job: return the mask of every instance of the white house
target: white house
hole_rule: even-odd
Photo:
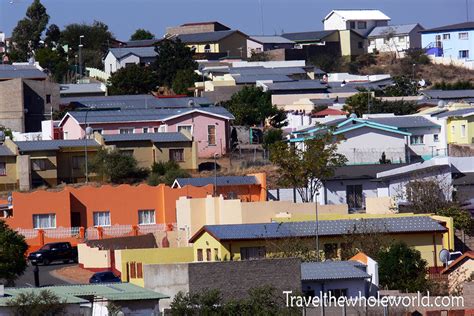
[[[105,72],[109,75],[120,69],[125,67],[129,65],[135,64],[146,65],[152,63],[155,59],[157,55],[154,47],[122,47],[118,48],[111,48],[107,54],[104,60],[104,68]]]
[[[363,36],[367,36],[376,26],[387,26],[390,19],[389,17],[379,10],[367,9],[355,9],[353,10],[332,10],[323,20],[324,30],[352,30]]]
[[[398,57],[403,57],[405,50],[416,48],[421,48],[421,35],[419,32],[425,29],[419,24],[405,24],[402,25],[376,26],[368,35],[369,43],[368,50],[369,54],[375,51],[396,53]]]

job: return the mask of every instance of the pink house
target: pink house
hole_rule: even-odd
[[[211,158],[214,154],[225,155],[229,147],[230,127],[230,121],[235,118],[225,108],[217,106],[208,107],[161,109],[138,109],[116,110],[103,110],[89,109],[68,112],[58,125],[62,128],[64,139],[81,139],[85,137],[86,127],[91,127],[94,132],[98,132],[104,135],[117,134],[140,133],[177,132],[189,133],[197,143],[199,158]]]

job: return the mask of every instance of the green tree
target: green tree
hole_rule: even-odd
[[[397,77],[393,77],[394,84],[384,88],[383,92],[385,96],[414,96],[418,94],[418,86],[417,82],[405,76],[399,76]]]
[[[39,293],[34,291],[21,293],[14,298],[8,301],[7,304],[11,309],[14,315],[21,316],[25,315],[36,316],[40,316],[49,315],[53,316],[58,315],[63,315],[66,308],[66,302],[49,290],[41,290]]]
[[[263,146],[265,149],[269,149],[272,145],[278,142],[283,140],[283,132],[281,129],[275,128],[270,128],[265,131],[263,137]]]
[[[176,178],[187,178],[191,177],[188,172],[180,168],[179,164],[174,161],[169,161],[167,162],[157,162],[152,165],[151,172],[149,176],[147,181],[149,185],[155,186],[162,183],[171,186]]]
[[[465,230],[469,232],[471,228],[472,223],[472,219],[470,213],[467,211],[460,208],[456,206],[452,206],[445,209],[439,210],[437,213],[437,215],[448,217],[452,217],[453,219],[454,228],[460,230]]]
[[[381,288],[387,288],[391,290],[399,290],[403,292],[414,292],[418,291],[423,292],[428,289],[429,283],[426,277],[427,271],[427,263],[421,256],[421,254],[418,250],[411,248],[402,242],[396,242],[389,248],[381,251],[378,256],[379,272],[379,281]]]
[[[131,35],[130,39],[131,41],[142,40],[154,39],[155,37],[155,35],[149,31],[141,28],[139,28]]]
[[[75,55],[77,55],[80,41],[80,36],[84,36],[81,41],[83,46],[82,50],[83,64],[88,67],[92,67],[101,69],[103,67],[103,63],[102,59],[108,50],[114,39],[113,35],[109,30],[108,26],[104,23],[99,21],[95,21],[91,24],[82,23],[82,24],[75,23],[67,25],[61,32],[60,41],[61,45],[68,45],[69,49],[69,59],[73,61],[75,60]]]
[[[452,83],[446,83],[443,79],[443,81],[436,83],[433,85],[433,89],[450,90],[465,90],[474,89],[474,85],[471,81],[467,80],[457,80],[456,82]]]
[[[286,115],[271,103],[271,95],[258,87],[252,86],[245,86],[242,90],[232,95],[231,99],[223,104],[235,117],[234,124],[239,125],[252,126],[256,125],[260,126],[265,124],[265,120],[269,119],[272,126],[277,127],[281,127],[286,125]]]
[[[334,137],[330,131],[324,131],[321,135],[312,139],[307,139],[302,144],[295,146],[289,145],[285,142],[279,142],[272,145],[271,150],[270,161],[278,167],[278,183],[283,187],[297,188],[296,189],[304,202],[310,202],[321,187],[324,180],[333,176],[335,169],[345,164],[347,160],[344,155],[337,153],[337,148],[338,144],[341,139]]]
[[[100,149],[90,163],[90,171],[96,173],[101,179],[115,183],[131,183],[143,180],[148,175],[148,171],[146,169],[138,168],[138,163],[134,157],[123,153],[117,150],[112,150]]]
[[[41,4],[40,0],[34,0],[32,4],[27,9],[25,18],[19,21],[17,25],[12,32],[12,42],[14,43],[11,55],[12,59],[18,61],[26,61],[31,53],[33,51],[39,47],[41,36],[47,25],[49,20],[49,16],[46,11],[46,8]]]
[[[53,77],[56,82],[62,82],[64,77],[68,71],[68,65],[64,51],[60,47],[54,50],[49,47],[45,47],[37,50],[36,55],[36,60],[39,62],[40,66],[50,71]]]
[[[369,97],[367,92],[360,92],[346,99],[346,103],[343,108],[346,111],[350,113],[355,113],[358,117],[362,117],[363,114],[369,113],[369,104],[370,106],[370,113],[393,113],[396,115],[407,115],[416,113],[419,107],[415,102],[411,102],[402,100],[394,101],[383,101],[379,98],[373,97],[371,96],[368,103],[368,97]]]
[[[402,200],[406,200],[409,205],[407,206],[413,213],[430,213],[434,214],[443,209],[447,209],[452,203],[447,198],[450,192],[450,187],[441,183],[440,181],[433,179],[423,179],[419,174],[420,178],[415,177],[406,184],[404,188],[400,188],[399,192],[397,193],[397,197]]]
[[[189,68],[187,69],[182,69],[178,70],[173,80],[172,84],[172,88],[175,93],[178,94],[193,95],[193,91],[189,91],[188,89],[192,87],[194,87],[195,82],[200,80],[199,74],[198,76],[193,69]]]
[[[46,35],[45,39],[45,43],[50,47],[56,47],[60,40],[61,34],[60,28],[55,24],[51,24],[47,29],[45,35]]]
[[[8,226],[4,221],[0,221],[0,279],[4,281],[8,285],[12,285],[15,279],[19,276],[23,274],[27,266],[27,262],[25,256],[28,246],[23,236],[10,228]]]
[[[189,69],[193,70],[197,69],[197,64],[193,59],[193,53],[189,48],[178,39],[174,40],[170,39],[165,39],[158,44],[155,49],[158,54],[154,66],[158,75],[158,82],[161,86],[172,87],[173,82],[179,70],[185,70]]]
[[[157,88],[157,76],[155,72],[152,68],[133,64],[127,67],[122,68],[112,74],[109,80],[109,93],[112,95],[148,94],[149,93]]]

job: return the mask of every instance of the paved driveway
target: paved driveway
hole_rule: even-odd
[[[40,286],[53,285],[64,285],[69,283],[62,280],[51,275],[50,271],[51,272],[55,270],[60,269],[64,267],[71,266],[75,265],[75,263],[66,264],[60,263],[53,263],[47,266],[39,265],[39,276]],[[16,287],[34,287],[34,266],[29,264],[23,275],[15,281]]]

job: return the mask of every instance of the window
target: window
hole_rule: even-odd
[[[464,125],[461,125],[461,137],[466,137],[466,125],[462,124]]]
[[[138,221],[139,225],[144,225],[155,224],[155,210],[139,210],[138,213]]]
[[[132,157],[134,153],[134,150],[132,149],[123,149],[119,151],[121,152],[120,153],[123,155],[127,156]]]
[[[405,42],[405,37],[403,36],[399,36],[398,39],[399,42]]]
[[[468,37],[468,32],[462,32],[458,33],[458,36],[460,40],[468,40],[469,36]]]
[[[367,22],[363,21],[358,21],[357,24],[357,28],[360,29],[366,29],[367,27]]]
[[[31,161],[32,165],[32,169],[35,171],[38,171],[47,170],[48,162],[48,160],[46,159],[32,159]]]
[[[424,135],[413,135],[411,136],[410,137],[410,144],[413,145],[417,145],[424,144]]]
[[[197,261],[203,261],[203,250],[201,249],[197,249]]]
[[[208,125],[208,144],[211,145],[216,145],[216,126],[214,125]]]
[[[132,134],[134,133],[134,129],[132,128],[120,128],[119,131],[120,134]]]
[[[324,244],[324,257],[326,260],[329,259],[333,259],[338,257],[337,254],[337,243],[327,243],[329,244]]]
[[[218,254],[218,248],[214,248],[214,252],[215,260],[218,260],[219,259]]]
[[[144,127],[143,129],[143,133],[148,133],[149,129],[148,127]]]
[[[206,261],[212,261],[212,252],[210,248],[207,248],[206,251]]]
[[[351,21],[350,24],[350,29],[355,29],[356,27],[356,25],[354,21]]]
[[[93,212],[93,220],[94,226],[109,226],[111,225],[110,216],[110,212],[108,211],[100,211],[98,212]]]
[[[166,132],[167,130],[167,126],[165,125],[160,125],[158,128],[158,132]]]
[[[178,132],[182,132],[184,131],[190,135],[192,135],[192,125],[179,125],[177,126],[177,130]]]
[[[454,134],[455,134],[455,127],[453,124],[451,127],[451,133]]]
[[[461,50],[458,52],[458,56],[460,59],[469,58],[469,50]]]
[[[449,33],[447,34],[443,34],[443,40],[450,40],[450,34]]]
[[[179,162],[183,162],[184,160],[184,149],[170,149],[169,152],[169,159],[172,161]]]
[[[260,47],[259,47],[255,49],[256,54],[257,53],[261,53],[262,52],[262,48]]]
[[[152,130],[154,130],[154,133],[158,133],[159,132],[159,128],[157,127],[156,127]]]
[[[346,297],[347,295],[347,289],[331,289],[330,292],[331,292],[333,297],[337,298],[342,297]]]
[[[434,134],[433,137],[433,141],[435,142],[439,142],[439,135],[438,134]]]
[[[72,159],[72,168],[75,169],[82,169],[85,164],[85,157],[83,156],[73,156]]]
[[[6,174],[6,163],[4,162],[0,162],[0,176],[6,176],[7,172]]]
[[[36,229],[47,229],[56,228],[56,216],[53,212],[52,214],[34,214],[33,217],[33,227]]]
[[[52,95],[48,94],[46,96],[46,104],[50,104],[51,102],[51,96]]]
[[[210,53],[211,51],[211,49],[210,44],[206,44],[204,47],[204,52],[206,53]]]
[[[265,247],[242,247],[241,246],[240,251],[241,260],[250,260],[261,259],[265,258],[266,252]]]
[[[363,206],[362,185],[347,185],[346,188],[346,202],[348,205],[349,209],[361,209]]]
[[[375,40],[371,39],[373,40],[370,40],[370,43],[369,41],[370,45],[375,45]]]
[[[363,47],[363,42],[359,41],[358,44],[358,48],[362,49]]]

